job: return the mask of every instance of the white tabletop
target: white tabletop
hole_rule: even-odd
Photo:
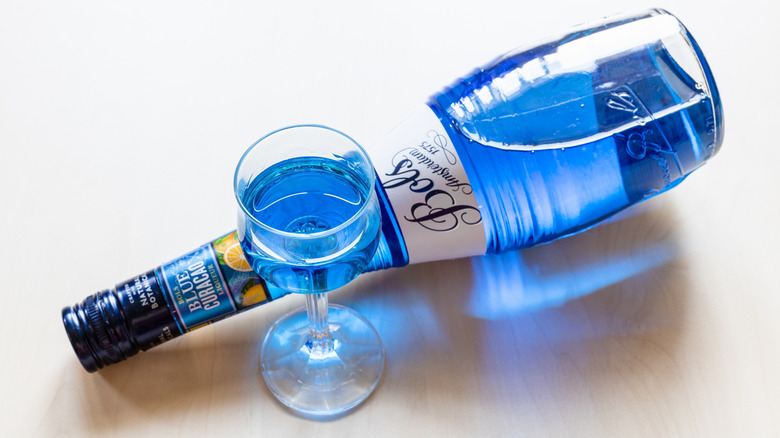
[[[0,421],[4,436],[296,436],[763,436],[780,434],[780,232],[780,150],[777,135],[779,5],[773,0],[740,2],[600,1],[513,2],[327,2],[53,1],[5,2],[0,8],[0,212],[2,303],[0,307]],[[263,134],[282,126],[304,122],[327,124],[348,133],[365,145],[372,144],[432,93],[473,68],[518,45],[585,20],[651,5],[668,8],[685,22],[704,49],[719,84],[725,108],[726,137],[722,152],[677,188],[591,231],[543,247],[497,256],[431,263],[369,274],[331,296],[331,301],[357,308],[376,326],[387,346],[386,372],[376,392],[358,410],[331,422],[302,420],[282,407],[262,384],[257,367],[259,344],[272,321],[303,302],[301,297],[289,297],[202,329],[91,375],[81,368],[64,334],[59,309],[175,257],[236,227],[231,175],[243,150]]]

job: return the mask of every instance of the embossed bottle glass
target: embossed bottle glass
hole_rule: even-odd
[[[404,242],[398,246],[386,230],[376,260],[371,264],[377,268],[399,265],[399,252],[411,263],[498,252],[541,244],[585,229],[623,209],[676,186],[717,152],[723,140],[723,116],[718,91],[706,60],[692,35],[672,14],[658,9],[620,15],[583,25],[505,54],[458,80],[431,99],[369,150]]]
[[[341,413],[359,404],[376,387],[384,366],[384,349],[378,334],[368,322],[354,311],[341,306],[328,305],[327,292],[343,286],[365,270],[376,249],[381,225],[380,208],[374,188],[375,172],[365,151],[348,136],[327,127],[309,125],[285,128],[267,135],[251,146],[241,159],[236,170],[234,186],[238,204],[238,237],[249,261],[255,271],[269,283],[290,292],[307,294],[307,309],[288,314],[273,325],[263,343],[260,362],[263,376],[269,388],[280,401],[294,410],[309,416],[327,416]]]

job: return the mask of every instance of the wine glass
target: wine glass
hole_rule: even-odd
[[[263,378],[271,391],[282,403],[304,416],[325,417],[343,413],[362,402],[376,387],[384,367],[385,351],[379,335],[367,320],[353,310],[337,305],[328,305],[327,292],[345,285],[366,269],[377,247],[381,225],[380,207],[374,190],[375,172],[366,152],[352,139],[339,131],[320,125],[302,125],[280,129],[265,136],[252,145],[241,158],[235,173],[234,188],[238,204],[238,234],[241,245],[254,270],[269,283],[291,292],[306,294],[306,308],[289,313],[273,324],[263,343],[260,361]]]

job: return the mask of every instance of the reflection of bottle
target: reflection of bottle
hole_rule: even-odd
[[[428,104],[415,112],[369,151],[381,184],[376,187],[383,206],[383,229],[378,251],[368,269],[374,270],[420,262],[491,253],[531,246],[580,231],[635,203],[675,186],[716,152],[722,143],[722,114],[716,86],[696,42],[674,17],[663,11],[653,10],[580,27],[566,34],[504,56],[433,96]],[[87,298],[82,304],[62,310],[67,333],[84,367],[91,371],[121,360],[202,325],[284,294],[245,270],[238,257],[232,266],[226,262],[224,241],[236,242],[234,233],[111,290]],[[242,290],[253,291],[257,299],[247,301],[240,298]]]

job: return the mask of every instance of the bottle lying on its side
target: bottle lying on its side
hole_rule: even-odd
[[[382,237],[369,271],[403,266],[407,264],[485,254],[532,246],[581,231],[630,206],[673,187],[719,151],[723,137],[723,116],[716,85],[700,48],[685,27],[673,16],[663,10],[650,10],[590,23],[502,56],[439,92],[369,150],[378,177],[376,189],[382,205]],[[239,223],[239,229],[155,269],[89,297],[62,313],[67,334],[83,366],[90,372],[122,360],[206,324],[283,296],[285,292],[267,284],[249,267],[239,244],[246,234]]]

